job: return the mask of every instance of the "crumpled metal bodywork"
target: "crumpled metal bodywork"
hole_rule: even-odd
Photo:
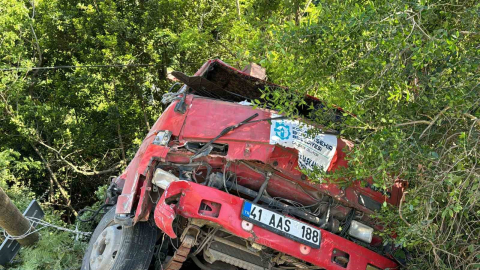
[[[155,221],[158,227],[173,239],[177,237],[172,228],[172,223],[177,214],[187,218],[207,220],[221,225],[224,229],[235,235],[274,249],[278,251],[283,252],[294,257],[328,269],[366,269],[368,264],[373,265],[382,269],[394,269],[398,266],[394,262],[376,253],[358,245],[341,237],[321,229],[321,245],[320,249],[308,249],[309,253],[301,250],[306,247],[299,243],[269,231],[258,226],[253,226],[252,231],[246,231],[242,226],[242,221],[240,217],[242,206],[244,200],[236,196],[224,192],[191,182],[179,181],[171,184],[165,191],[155,209]],[[213,202],[218,203],[221,207],[218,216],[206,215],[200,213],[200,208],[202,201],[206,198]],[[350,251],[350,262],[347,268],[340,267],[331,260],[335,250]],[[179,195],[179,201],[173,206],[166,203],[166,200]]]
[[[117,215],[134,215],[134,222],[147,220],[154,205],[149,195],[152,188],[151,181],[147,181],[153,173],[154,165],[159,162],[167,162],[188,164],[190,155],[178,147],[190,142],[207,142],[218,135],[225,127],[237,124],[256,113],[256,119],[268,119],[275,115],[273,111],[242,105],[231,101],[234,96],[239,101],[239,93],[253,99],[258,95],[260,87],[271,84],[249,76],[218,60],[210,60],[195,75],[204,77],[216,83],[222,89],[230,89],[224,93],[218,91],[212,94],[213,98],[202,93],[185,91],[183,95],[184,99],[177,99],[168,106],[147,135],[136,154],[123,174],[114,181],[122,188],[122,193],[119,197],[116,210]],[[400,181],[390,190],[388,196],[376,190],[371,185],[363,186],[358,181],[348,188],[341,188],[332,181],[328,183],[320,183],[311,181],[298,170],[298,154],[297,150],[270,143],[270,124],[267,120],[246,124],[218,139],[215,143],[228,145],[228,151],[223,155],[210,155],[198,159],[217,168],[225,166],[225,162],[229,162],[228,170],[238,174],[238,184],[257,191],[263,183],[262,170],[274,168],[275,173],[268,182],[267,192],[273,197],[279,197],[296,201],[308,206],[326,197],[333,198],[341,203],[331,213],[346,217],[352,207],[365,213],[371,213],[384,201],[393,205],[399,205],[406,184]],[[155,207],[155,219],[157,226],[169,236],[174,237],[172,222],[176,215],[187,217],[208,219],[220,224],[229,231],[241,237],[246,238],[323,267],[330,266],[331,257],[326,257],[338,244],[353,250],[359,266],[347,269],[365,269],[366,264],[374,262],[381,267],[396,267],[395,263],[373,252],[334,234],[325,231],[321,249],[313,251],[309,256],[302,255],[297,243],[258,227],[253,235],[242,230],[240,224],[240,210],[243,199],[209,187],[201,186],[189,182],[181,181],[172,184],[167,188]],[[338,137],[336,151],[327,171],[334,171],[341,167],[348,166],[343,149],[352,145],[348,140]],[[222,204],[218,219],[200,214],[196,205],[203,197]],[[152,144],[158,131],[170,131],[176,146]],[[179,202],[176,206],[168,202],[169,197],[180,194]],[[185,112],[176,112],[175,108],[179,102],[184,102]],[[310,102],[322,103],[311,97],[305,97]],[[232,95],[234,89],[239,90]]]

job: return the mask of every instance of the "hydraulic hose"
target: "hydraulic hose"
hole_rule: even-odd
[[[271,177],[271,172],[267,172],[266,178],[264,182],[262,184],[257,195],[253,201],[253,203],[257,203],[262,196],[266,188]]]

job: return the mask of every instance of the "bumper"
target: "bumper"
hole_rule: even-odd
[[[164,192],[155,209],[155,224],[168,235],[173,238],[177,238],[172,227],[172,223],[177,214],[186,218],[190,218],[207,220],[218,224],[231,233],[239,237],[252,240],[259,244],[263,245],[326,269],[353,269],[365,270],[368,264],[375,266],[382,269],[388,268],[393,269],[397,267],[396,263],[376,253],[334,234],[321,229],[321,243],[319,249],[309,249],[309,253],[305,252],[305,246],[299,243],[254,225],[252,231],[242,230],[242,220],[240,216],[244,199],[216,189],[185,181],[178,181],[171,184]],[[335,249],[349,254],[349,262],[346,268],[341,267],[333,261]],[[201,210],[202,203],[209,205],[209,211]],[[167,204],[174,198],[179,200],[177,204]]]

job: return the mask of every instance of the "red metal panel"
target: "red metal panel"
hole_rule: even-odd
[[[258,144],[250,142],[244,142],[228,141],[229,149],[227,156],[226,155],[227,160],[250,160],[265,161],[269,160],[271,155],[276,147],[273,145]]]
[[[397,204],[401,195],[399,191],[400,186],[395,186],[391,198],[386,198],[381,193],[360,186],[358,181],[354,186],[342,189],[335,185],[336,179],[330,179],[331,183],[313,183],[302,178],[302,173],[296,169],[298,165],[298,154],[296,150],[269,144],[270,134],[270,124],[266,121],[247,124],[220,138],[216,142],[229,144],[226,160],[246,160],[259,161],[264,164],[268,164],[282,173],[287,181],[278,181],[272,180],[270,186],[276,196],[292,199],[298,199],[301,203],[312,204],[315,200],[305,195],[304,190],[308,190],[318,199],[318,191],[325,193],[349,205],[365,212],[370,213],[369,209],[359,204],[358,199],[359,194],[364,194],[381,203],[386,199],[388,203]],[[169,149],[151,145],[157,130],[171,130],[174,136],[178,136],[181,144],[187,141],[208,141],[219,134],[225,127],[237,124],[255,113],[259,113],[258,119],[271,118],[271,112],[232,103],[198,97],[188,96],[187,100],[188,110],[186,114],[178,114],[173,111],[174,103],[167,109],[154,126],[127,169],[121,178],[125,179],[125,184],[117,208],[117,213],[129,213],[139,188],[138,183],[139,176],[144,174],[146,167],[153,157],[164,158]],[[328,170],[334,170],[347,165],[345,154],[342,150],[347,144],[345,140],[338,138],[337,143],[337,150]],[[241,184],[257,189],[261,182],[263,177],[257,177]],[[298,189],[297,185],[302,185],[303,189]],[[184,153],[185,158],[189,155]],[[295,189],[291,189],[292,185]]]
[[[241,226],[242,221],[240,217],[241,210],[244,200],[240,198],[215,189],[190,182],[182,181],[171,183],[161,198],[155,209],[155,221],[158,226],[171,237],[175,237],[171,223],[176,215],[180,215],[187,218],[204,219],[218,224],[231,233],[238,236],[285,253],[318,266],[330,269],[345,269],[332,262],[333,249],[338,249],[347,253],[350,255],[350,261],[346,269],[351,270],[365,270],[368,263],[383,269],[387,268],[391,269],[395,269],[399,266],[394,262],[376,253],[358,245],[341,237],[321,229],[322,237],[321,244],[319,249],[311,249],[310,253],[306,255],[301,252],[301,244],[254,225],[253,233],[243,230]],[[203,199],[218,203],[221,207],[218,217],[206,216],[199,213],[200,205]],[[170,198],[176,195],[180,195],[180,199],[178,203],[175,207],[170,206],[165,203],[165,199]]]
[[[172,132],[172,136],[178,136],[185,120],[186,114],[175,113],[173,109],[178,101],[171,103],[162,115],[161,115],[145,138],[134,157],[124,172],[119,178],[124,182],[123,186],[122,195],[119,196],[116,211],[117,214],[127,214],[131,212],[135,197],[139,189],[138,184],[140,175],[144,174],[146,166],[151,159],[153,157],[157,154],[165,157],[166,153],[164,149],[160,149],[156,147],[150,147],[158,131],[163,130],[168,130]],[[192,96],[186,98],[187,107],[191,102]]]
[[[166,234],[170,237],[172,238],[176,238],[177,237],[175,233],[172,225],[174,220],[176,216],[175,211],[175,206],[173,205],[168,205],[166,204],[164,199],[161,199],[157,204],[154,212],[155,220],[156,225]]]
[[[182,130],[181,139],[186,140],[207,141],[215,137],[225,128],[239,123],[256,113],[260,114],[254,120],[265,119],[271,117],[271,113],[264,110],[255,110],[251,107],[228,102],[197,97],[192,100],[192,105],[188,110],[188,115],[185,124],[185,128]],[[263,121],[244,125],[217,140],[218,144],[224,141],[236,141],[262,143],[268,144],[270,136],[270,125],[267,121]]]

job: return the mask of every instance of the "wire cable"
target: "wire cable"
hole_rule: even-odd
[[[31,70],[47,70],[62,69],[83,68],[106,68],[127,67],[145,67],[156,66],[153,64],[114,64],[110,65],[86,65],[82,66],[70,65],[57,66],[45,67],[16,67],[4,68],[0,68],[0,71],[11,71],[26,70],[30,71]]]
[[[96,210],[91,209],[87,208],[85,208],[79,211],[78,213],[78,217],[77,217],[80,222],[87,222],[91,221],[96,218],[96,217],[100,212],[103,208],[110,206],[111,206],[115,205],[113,204],[106,203],[101,206]],[[93,215],[90,217],[86,219],[82,219],[81,217],[84,212],[93,212]]]
[[[25,217],[31,224],[30,228],[24,234],[17,236],[13,236],[8,234],[5,230],[1,231],[6,239],[10,239],[15,240],[23,239],[30,235],[40,231],[41,230],[45,228],[50,227],[54,228],[58,230],[69,232],[74,234],[87,236],[93,234],[90,232],[86,232],[78,231],[78,227],[74,230],[52,224],[45,221],[44,220],[32,217]],[[39,228],[35,228],[36,224],[37,225],[43,226]]]

